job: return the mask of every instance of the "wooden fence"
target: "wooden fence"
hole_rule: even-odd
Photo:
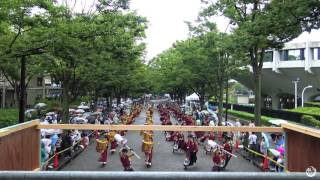
[[[2,129],[0,129],[0,170],[30,170],[28,171],[37,170],[40,166],[40,130],[36,128],[40,121],[35,120],[26,123],[17,125]]]
[[[81,124],[39,124],[39,121],[35,120],[22,124],[2,129],[0,129],[0,170],[37,170],[40,166],[40,129],[68,129],[91,130],[123,130],[138,131],[142,130],[163,131],[216,131],[233,132],[237,131],[242,132],[281,132],[285,133],[286,141],[286,166],[289,171],[296,171],[301,172],[310,166],[320,169],[320,131],[316,129],[306,127],[287,123],[282,125],[282,127],[252,127],[244,126],[240,127],[220,126],[185,126],[173,125],[169,126],[157,125],[103,125]]]

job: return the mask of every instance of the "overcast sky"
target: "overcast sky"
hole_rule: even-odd
[[[188,28],[184,21],[188,21],[192,22],[196,19],[201,7],[201,3],[200,0],[131,0],[131,9],[136,10],[139,15],[147,17],[148,21],[149,21],[148,28],[146,31],[146,35],[147,51],[146,59],[149,60],[156,55],[160,53],[164,50],[169,48],[176,40],[182,40],[188,38]],[[217,20],[218,28],[223,32],[227,26],[228,21],[223,18]]]
[[[145,41],[147,44],[147,50],[146,59],[149,60],[166,49],[170,48],[173,43],[177,40],[182,40],[188,38],[188,29],[185,21],[193,22],[197,17],[202,5],[200,0],[131,0],[131,9],[136,10],[138,14],[147,18],[149,22],[148,24],[148,28],[146,31],[146,37]],[[298,42],[304,42],[307,40],[316,41],[320,41],[320,30],[311,32],[311,34],[305,33],[293,41]],[[90,5],[98,0],[67,0],[73,2],[77,1],[75,9],[78,10],[83,8],[90,9]],[[215,19],[215,21],[219,30],[224,32],[228,25],[228,19],[221,17]]]

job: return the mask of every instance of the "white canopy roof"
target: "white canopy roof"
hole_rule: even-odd
[[[186,101],[195,101],[199,100],[199,96],[195,93],[191,94],[191,95],[186,97]]]

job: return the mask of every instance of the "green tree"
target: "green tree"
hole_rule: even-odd
[[[286,42],[298,36],[305,29],[310,30],[310,28],[319,26],[318,20],[319,8],[319,1],[313,0],[307,1],[297,0],[288,2],[288,1],[277,0],[273,1],[255,0],[251,1],[243,0],[220,0],[215,2],[204,1],[207,5],[201,13],[202,16],[208,19],[213,16],[221,14],[228,18],[233,26],[232,32],[235,36],[234,41],[233,42],[238,45],[239,51],[243,51],[248,54],[248,63],[252,68],[254,81],[255,103],[255,125],[261,125],[261,76],[264,56],[266,49],[273,48],[279,48]],[[288,12],[288,7],[290,11],[290,15]]]

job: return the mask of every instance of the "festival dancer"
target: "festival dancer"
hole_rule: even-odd
[[[142,148],[142,152],[146,153],[145,154],[145,162],[147,168],[151,167],[152,163],[153,147],[153,132],[151,131],[144,131],[141,133],[143,136]]]
[[[195,162],[196,164],[197,158],[198,147],[195,137],[191,136],[193,135],[188,135],[188,140],[185,145],[186,153],[186,162],[188,162],[189,163],[184,163],[185,168],[186,170],[188,166],[192,166]]]
[[[96,139],[97,144],[96,147],[97,152],[101,153],[100,154],[100,155],[99,161],[103,167],[104,166],[107,164],[108,150],[108,140],[106,139],[107,140],[102,140]]]
[[[124,171],[133,171],[133,169],[131,165],[131,157],[135,155],[131,153],[129,153],[129,150],[131,151],[130,149],[128,150],[127,148],[122,148],[119,153],[120,159],[121,162],[124,169]]]
[[[117,142],[114,137],[117,133],[117,132],[113,130],[109,132],[108,131],[107,138],[108,136],[108,140],[110,143],[111,144],[110,151],[112,154],[115,152],[118,145]]]

